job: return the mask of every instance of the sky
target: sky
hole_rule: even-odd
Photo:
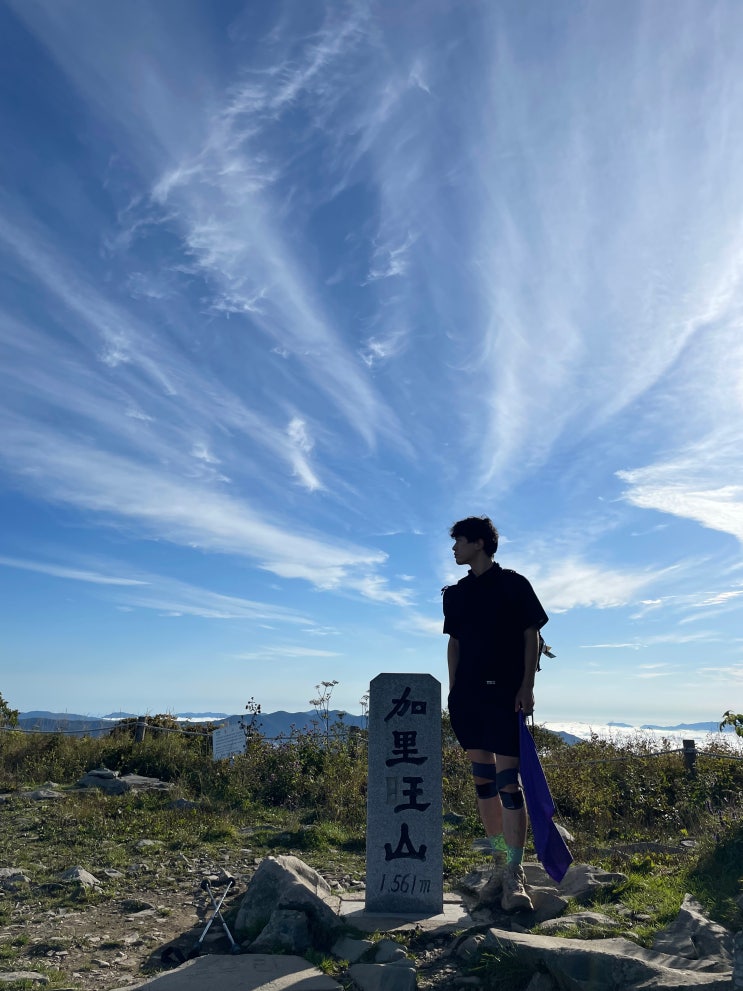
[[[185,0],[0,0],[0,692],[13,708],[77,713],[242,712],[251,698],[267,712],[308,710],[320,681],[335,681],[331,705],[354,712],[378,672],[428,672],[447,682],[440,589],[458,580],[447,529],[462,516],[490,514],[502,534],[497,561],[528,576],[551,618],[544,634],[556,654],[537,677],[535,719],[667,723],[713,719],[743,707],[743,79],[743,6],[736,0],[519,4],[510,0],[316,0],[312,3]]]

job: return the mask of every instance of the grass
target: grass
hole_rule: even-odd
[[[506,948],[494,950],[486,950],[479,954],[475,962],[467,968],[467,973],[478,978],[487,991],[524,991],[530,982],[534,973],[532,967],[527,967],[518,960],[514,952]]]

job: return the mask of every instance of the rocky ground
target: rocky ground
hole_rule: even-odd
[[[179,963],[195,948],[213,908],[202,882],[209,877],[218,898],[228,879],[234,880],[222,909],[231,925],[251,880],[266,856],[293,852],[288,844],[298,838],[308,843],[312,827],[301,826],[296,833],[286,833],[279,825],[226,822],[191,803],[179,804],[162,795],[169,810],[166,815],[144,802],[124,805],[126,798],[80,797],[74,810],[52,783],[47,790],[0,796],[0,986],[15,991],[46,983],[56,991],[110,991],[136,982]],[[453,988],[479,985],[478,978],[466,972],[466,954],[453,935],[436,932],[411,931],[402,936],[407,954],[415,960],[417,988]],[[535,918],[516,920],[488,910],[480,917],[477,910],[487,903],[490,873],[473,872],[457,882],[473,920],[484,923],[465,935],[474,945],[491,926],[523,933],[542,920],[556,920],[568,903],[551,889],[540,889],[539,866],[525,865],[535,901]],[[325,848],[322,852],[294,851],[317,871],[337,894],[363,890],[363,855]],[[586,895],[617,877],[576,864],[570,876]],[[229,941],[216,921],[198,949],[204,954],[229,953]],[[692,914],[694,940],[699,944],[702,932],[714,952],[727,938]],[[687,953],[688,928],[673,934],[662,953]],[[595,915],[591,918],[572,917],[576,926],[612,928],[617,921]],[[622,930],[644,921],[636,913],[625,913]],[[349,987],[351,982],[336,963],[332,976]],[[710,965],[716,970],[726,967],[727,951]],[[148,836],[148,824],[155,834],[159,828],[165,839]],[[226,833],[223,844],[213,837]],[[690,958],[698,956],[690,943]]]
[[[218,899],[227,876],[235,878],[221,911],[232,922],[255,870],[270,850],[265,847],[265,835],[276,827],[244,827],[243,846],[233,842],[186,853],[170,849],[168,844],[137,833],[127,842],[101,835],[94,844],[74,842],[79,826],[74,817],[62,814],[63,801],[49,782],[50,787],[33,793],[0,796],[0,922],[0,986],[14,990],[49,983],[50,988],[80,991],[107,991],[141,980],[173,965],[162,960],[171,948],[184,956],[194,949],[213,910],[201,881],[212,877]],[[412,937],[410,949],[418,966],[419,988],[451,987],[457,969],[447,954],[450,938]],[[335,891],[353,892],[363,888],[363,859],[333,856],[332,852],[309,858]],[[200,946],[200,953],[229,953],[230,945],[217,920]],[[260,832],[261,841],[253,845],[253,837]],[[53,831],[57,843],[49,841]]]
[[[210,859],[189,858],[163,850],[160,846],[140,846],[140,856],[120,878],[110,879],[92,863],[85,868],[102,883],[100,888],[84,888],[82,881],[62,881],[76,897],[77,905],[45,908],[47,890],[38,892],[38,900],[16,900],[10,910],[10,922],[4,927],[1,946],[13,947],[12,959],[0,959],[0,971],[45,973],[52,978],[53,986],[81,991],[107,991],[136,981],[163,969],[162,953],[173,946],[186,956],[196,943],[213,909],[200,883],[206,876],[217,879],[223,871],[234,875],[236,881],[225,902],[228,921],[240,903],[259,858],[254,858],[249,847],[237,854],[226,849]],[[460,970],[448,953],[452,937],[412,937],[410,950],[416,957],[419,988],[453,987]],[[202,944],[202,953],[229,953],[229,942],[217,920]],[[350,891],[363,884],[360,878],[331,868],[321,872],[332,887]],[[111,900],[105,896],[106,883],[116,881],[117,896]],[[5,890],[4,898],[13,903],[13,892]]]

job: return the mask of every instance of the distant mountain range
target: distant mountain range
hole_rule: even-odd
[[[115,712],[99,717],[70,713],[57,713],[45,711],[29,711],[19,713],[18,728],[27,732],[52,732],[79,735],[97,736],[109,732],[120,720],[137,719],[137,713]],[[315,710],[294,713],[283,711],[259,714],[255,724],[263,736],[270,738],[287,735],[294,730],[299,731],[311,729],[314,723],[322,723]],[[242,720],[247,722],[250,717],[211,712],[185,712],[176,714],[172,717],[183,723],[192,725],[217,724],[222,725],[237,724]],[[365,717],[344,713],[343,722],[348,726],[366,726]],[[339,718],[340,710],[331,710],[329,714],[331,725]]]
[[[698,733],[710,732],[716,734],[719,730],[719,722],[707,721],[708,722],[682,723],[673,726],[653,724],[644,724],[639,727],[635,727],[630,724],[618,722],[609,722],[607,725],[611,727],[646,730],[667,731],[671,732],[690,731]]]
[[[119,720],[137,718],[137,713],[113,712],[103,716],[93,716],[70,713],[58,713],[46,711],[19,712],[18,728],[25,731],[50,732],[97,736],[109,732]],[[289,735],[292,731],[302,731],[322,722],[316,711],[290,712],[281,710],[270,713],[262,713],[257,716],[256,725],[263,736],[270,738]],[[186,724],[237,724],[242,720],[246,721],[251,717],[217,712],[185,712],[174,714],[174,718]],[[673,732],[717,733],[719,726],[718,722],[697,722],[665,726],[654,724],[645,724],[638,729]],[[343,722],[348,726],[364,727],[367,723],[363,716],[344,713]],[[557,732],[569,744],[579,742],[580,737],[566,732]],[[634,729],[629,723],[609,722],[608,727]],[[339,718],[339,710],[330,710],[331,725]]]

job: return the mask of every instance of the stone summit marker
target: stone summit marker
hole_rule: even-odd
[[[367,826],[366,847],[366,911],[390,914],[436,915],[443,912],[441,709],[441,685],[429,674],[385,674],[378,675],[371,683],[369,706]]]

